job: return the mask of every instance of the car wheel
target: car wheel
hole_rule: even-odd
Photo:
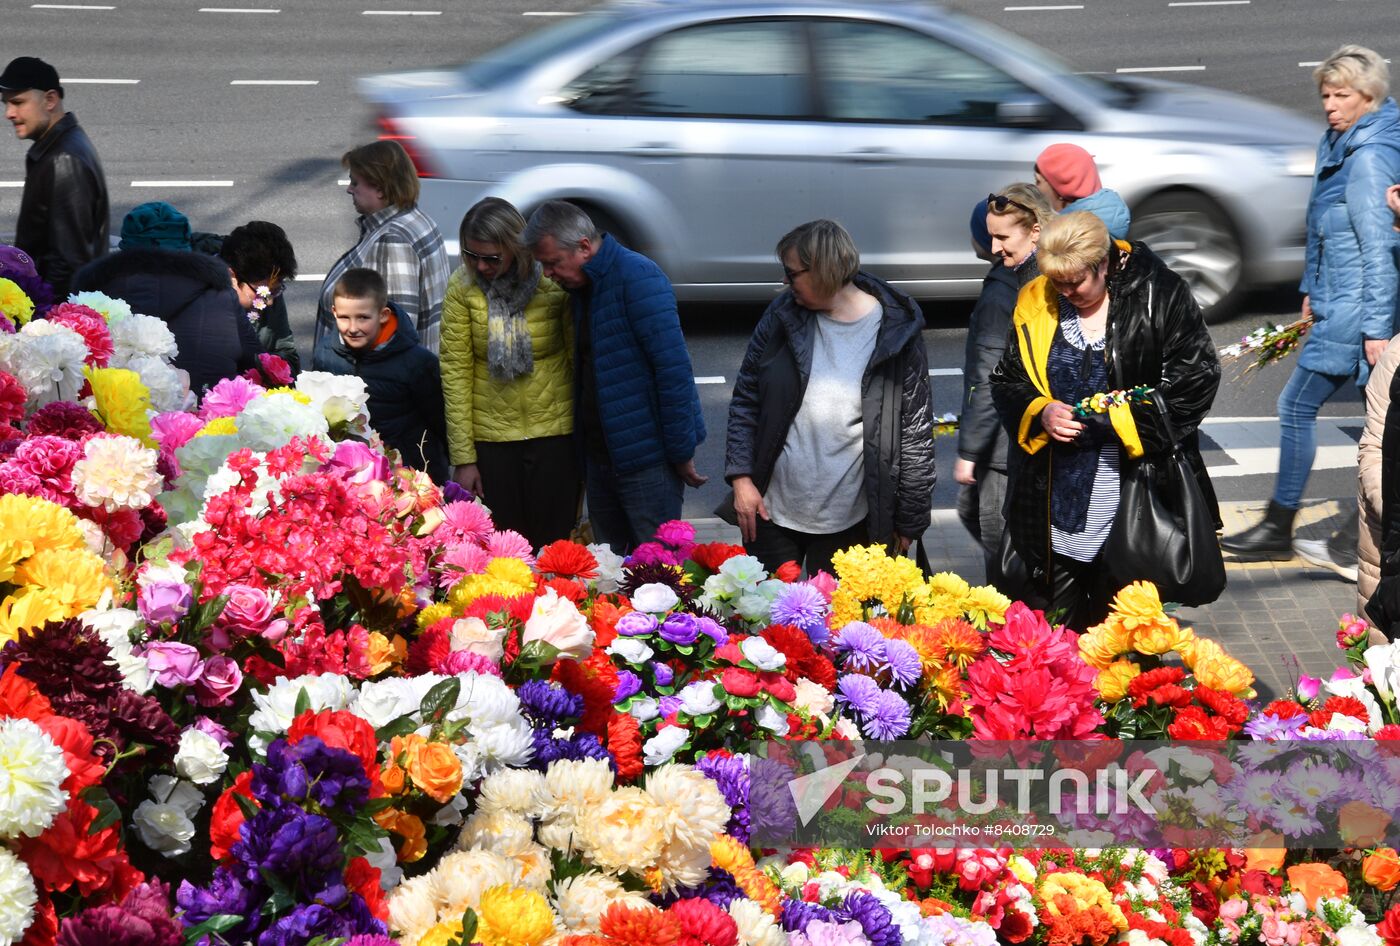
[[[1188,283],[1208,323],[1218,322],[1229,316],[1238,304],[1244,289],[1243,246],[1233,224],[1220,206],[1210,199],[1197,193],[1177,192],[1157,195],[1146,200],[1133,211],[1130,238],[1144,241],[1168,266]]]
[[[645,254],[644,250],[639,246],[635,237],[616,217],[607,211],[595,205],[582,201],[570,201],[577,204],[587,213],[601,233],[611,234],[616,241],[622,245],[639,253]]]

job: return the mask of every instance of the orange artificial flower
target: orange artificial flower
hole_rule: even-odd
[[[1276,832],[1262,832],[1251,839],[1254,846],[1244,849],[1246,871],[1253,870],[1276,872],[1283,867],[1286,855],[1283,836]]]
[[[461,790],[463,777],[461,763],[449,745],[438,742],[432,742],[414,732],[404,737],[395,737],[391,744],[391,755],[395,762],[403,758],[403,766],[414,786],[441,804],[446,804]]]
[[[407,643],[401,635],[395,634],[391,639],[379,631],[371,632],[368,639],[367,659],[370,665],[370,676],[378,676],[403,663],[407,657]]]
[[[401,863],[409,863],[422,859],[427,850],[425,826],[418,817],[393,808],[387,808],[374,815],[375,821],[385,830],[402,837],[403,843],[398,847],[397,860]]]
[[[1400,856],[1394,848],[1383,847],[1366,856],[1362,862],[1362,877],[1367,884],[1382,892],[1390,891],[1400,884]]]
[[[675,914],[650,907],[634,907],[622,901],[613,901],[599,918],[599,931],[601,935],[631,946],[670,946],[678,941],[682,934],[680,923]]]
[[[1315,909],[1319,898],[1345,898],[1349,892],[1346,877],[1328,865],[1314,862],[1297,865],[1288,868],[1286,873],[1288,882],[1291,888],[1302,895],[1309,910]]]
[[[1384,842],[1391,815],[1362,801],[1351,801],[1343,805],[1339,812],[1339,828],[1342,838],[1349,847],[1373,847]]]

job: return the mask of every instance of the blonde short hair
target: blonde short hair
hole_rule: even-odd
[[[526,226],[526,220],[511,203],[498,197],[486,197],[471,207],[464,216],[460,224],[459,239],[465,265],[470,265],[465,254],[467,241],[471,241],[494,244],[510,255],[516,279],[524,279],[531,270],[533,259],[532,254],[521,242],[521,236]]]
[[[780,239],[775,251],[780,261],[789,250],[794,252],[803,268],[807,269],[812,289],[820,295],[831,296],[853,281],[859,269],[860,261],[859,253],[849,233],[837,222],[825,218],[799,225]]]
[[[1389,70],[1384,58],[1371,49],[1356,44],[1348,44],[1339,48],[1314,70],[1313,77],[1319,89],[1326,85],[1351,89],[1371,99],[1371,112],[1379,108],[1387,96],[1389,88]]]
[[[1096,268],[1107,258],[1112,244],[1107,227],[1097,215],[1086,211],[1076,211],[1056,217],[1043,231],[1038,244],[1037,257],[1040,271],[1052,280],[1068,280]]]
[[[403,210],[411,209],[416,205],[420,191],[420,183],[416,169],[403,147],[397,141],[379,140],[347,151],[342,157],[342,165],[362,181],[381,192],[387,202]]]
[[[998,212],[990,202],[987,213],[1000,217],[1011,217],[1014,223],[1028,230],[1038,225],[1043,231],[1054,218],[1054,211],[1039,188],[1030,183],[1016,182],[1005,187],[992,196],[1003,197],[1011,202],[1003,212]]]

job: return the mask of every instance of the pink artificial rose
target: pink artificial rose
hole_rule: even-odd
[[[201,706],[210,707],[227,704],[242,685],[243,676],[237,662],[230,658],[222,655],[215,655],[205,662],[203,673],[196,687],[197,698]]]
[[[837,582],[834,576],[823,570],[819,570],[815,575],[808,579],[807,584],[820,592],[829,604],[833,594],[837,587]]]
[[[1220,905],[1219,913],[1220,919],[1237,920],[1244,916],[1248,911],[1248,902],[1240,898],[1230,898]]]
[[[342,441],[337,444],[329,466],[333,470],[344,471],[344,478],[355,483],[365,483],[373,481],[388,481],[391,471],[387,457],[365,444],[355,441]]]
[[[247,634],[260,633],[271,621],[275,612],[271,597],[262,589],[239,583],[227,585],[224,593],[229,597],[219,620],[220,624]]]
[[[1317,697],[1322,682],[1320,678],[1306,675],[1301,675],[1297,687],[1297,695],[1300,700],[1305,702],[1313,700]]]
[[[560,658],[584,660],[592,653],[594,632],[572,601],[559,595],[552,586],[536,599],[522,633],[521,641],[522,647],[538,639],[558,649]]]
[[[204,661],[200,658],[198,650],[192,646],[174,641],[157,641],[147,645],[143,654],[147,661],[149,669],[159,685],[166,687],[192,684],[198,681],[204,669]]]
[[[449,640],[451,651],[467,651],[478,654],[494,661],[500,661],[504,654],[504,628],[493,629],[487,626],[480,618],[468,617],[456,620],[453,624]]]
[[[273,354],[261,353],[258,358],[262,373],[278,385],[289,386],[293,383],[293,379],[289,364],[282,358]]]

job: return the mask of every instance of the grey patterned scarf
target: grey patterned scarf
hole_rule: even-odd
[[[541,265],[534,261],[527,276],[521,280],[514,279],[514,271],[490,281],[476,276],[486,298],[488,306],[488,336],[487,359],[490,373],[497,381],[507,381],[529,374],[533,369],[532,341],[526,318],[526,309],[538,286],[541,276]]]

